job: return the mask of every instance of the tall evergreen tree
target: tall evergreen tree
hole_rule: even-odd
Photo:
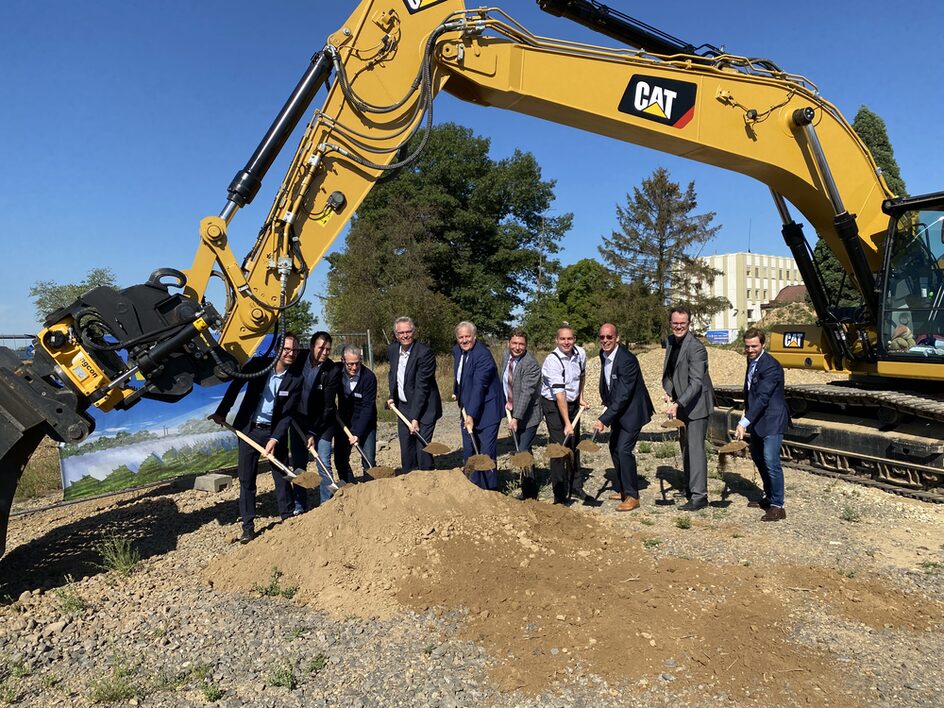
[[[671,181],[668,170],[660,167],[627,197],[626,207],[617,205],[617,215],[620,231],[614,231],[609,238],[604,237],[598,252],[625,283],[636,283],[654,296],[657,307],[664,308],[673,302],[685,301],[695,315],[704,318],[728,306],[727,299],[705,295],[704,284],[712,282],[717,272],[698,257],[702,246],[712,239],[721,227],[712,223],[715,213],[692,214],[697,207],[697,199],[693,181],[683,191],[678,183]]]

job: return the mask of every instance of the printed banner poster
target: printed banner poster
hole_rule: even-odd
[[[77,445],[67,444],[59,448],[61,473],[64,499],[68,500],[115,492],[187,474],[200,474],[237,465],[237,440],[234,434],[206,419],[215,411],[227,388],[225,383],[212,387],[194,386],[193,392],[180,401],[171,404],[143,398],[129,410],[104,413],[93,407],[88,410],[96,422],[95,432]],[[227,416],[231,423],[241,402],[242,391]],[[259,347],[259,352],[265,352],[270,338],[266,337]]]

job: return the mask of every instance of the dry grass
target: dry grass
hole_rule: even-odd
[[[14,500],[21,500],[39,497],[61,490],[61,479],[58,450],[55,442],[47,437],[40,444],[27,465],[20,480]]]

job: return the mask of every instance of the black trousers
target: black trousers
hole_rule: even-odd
[[[432,456],[422,450],[426,446],[417,436],[410,433],[406,425],[398,419],[398,435],[401,457],[401,475],[416,469],[423,470],[434,470],[434,461]],[[420,434],[427,442],[431,442],[436,426],[436,420],[431,423],[420,422],[419,430]]]
[[[634,449],[639,437],[640,430],[625,430],[615,423],[611,429],[609,447],[615,473],[615,486],[624,501],[629,497],[639,498],[637,466],[634,454]]]
[[[580,433],[579,422],[572,436],[568,439],[566,447],[572,451],[572,463],[566,458],[550,459],[550,478],[556,502],[564,502],[569,498],[571,491],[580,496],[584,495],[582,474],[579,457],[580,453],[576,448]],[[557,406],[557,402],[543,398],[541,400],[550,442],[562,444],[564,440],[564,423]],[[579,409],[579,401],[568,402],[568,414],[571,422]]]
[[[244,531],[253,531],[256,505],[258,464],[261,454],[240,438],[238,445],[238,476],[240,483],[239,510]],[[274,481],[279,514],[284,520],[292,515],[294,501],[292,495],[291,484],[283,476],[280,471],[273,467],[272,474]],[[261,428],[253,426],[247,432],[248,437],[264,448],[271,437],[269,428]],[[276,447],[275,456],[277,460],[284,462],[286,458],[284,445],[281,441]]]

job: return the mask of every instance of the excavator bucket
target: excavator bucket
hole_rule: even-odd
[[[51,360],[39,349],[33,362],[24,362],[10,349],[0,346],[0,557],[4,553],[10,510],[19,480],[28,461],[45,436],[49,435],[57,440],[75,442],[84,439],[94,427],[94,421],[82,412],[87,406],[72,390],[59,383]]]

